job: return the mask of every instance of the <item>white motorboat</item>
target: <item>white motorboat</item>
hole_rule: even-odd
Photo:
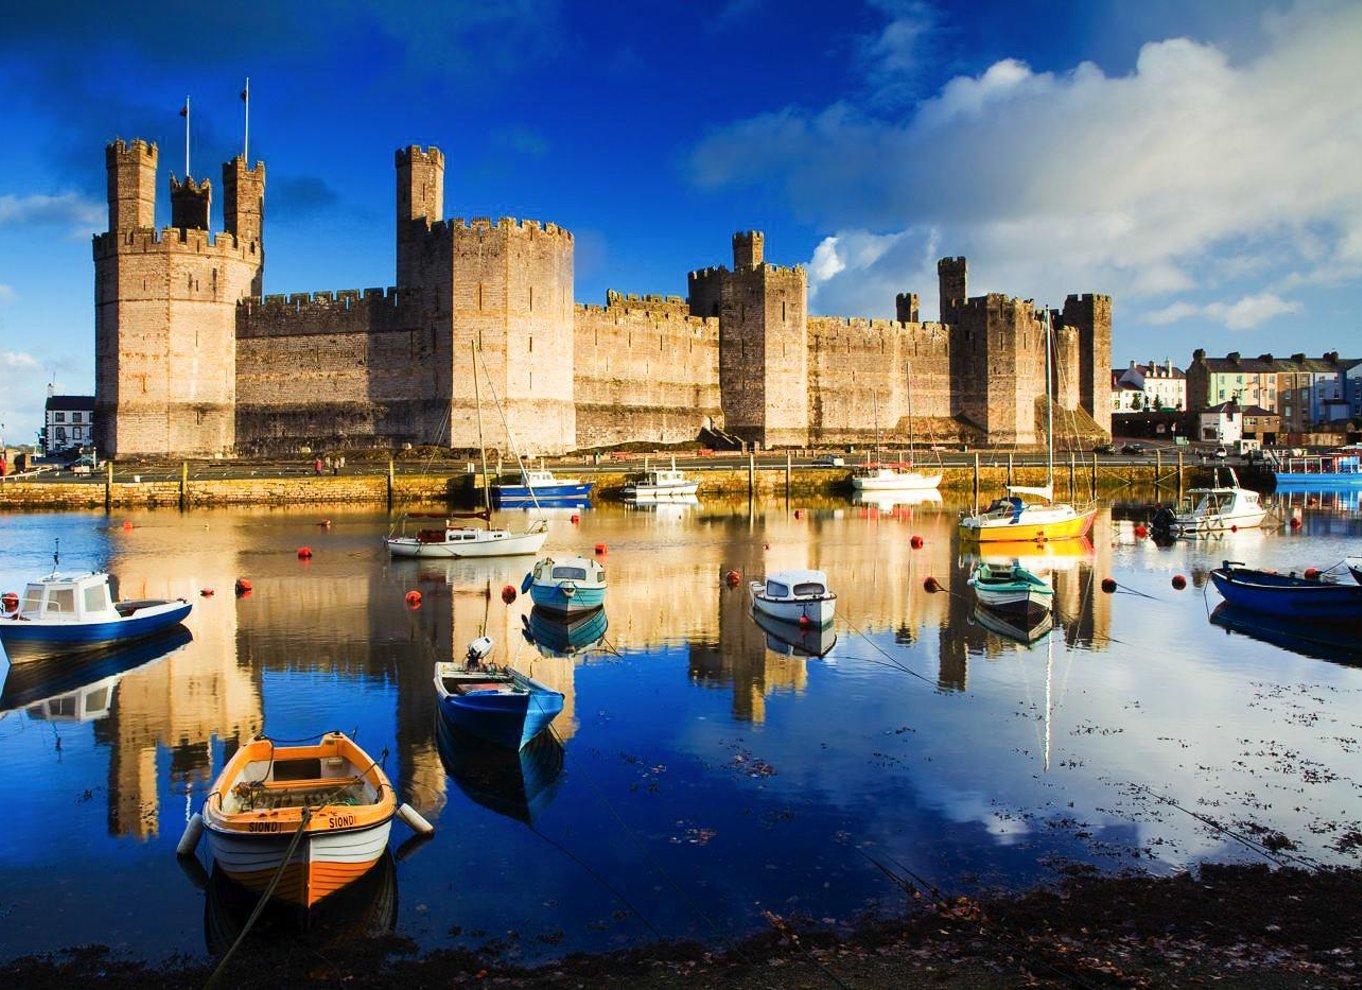
[[[821,628],[831,623],[835,613],[837,596],[828,590],[826,574],[820,570],[805,569],[775,572],[767,576],[764,582],[754,581],[748,585],[754,610],[785,622],[810,625]]]
[[[387,548],[394,557],[457,558],[507,556],[538,553],[548,537],[547,524],[543,519],[534,520],[523,532],[514,532],[507,529],[460,526],[454,521],[461,516],[488,519],[484,512],[452,513],[446,516],[432,516],[421,514],[408,514],[402,519],[400,532],[390,533],[386,541]],[[418,526],[422,518],[443,519],[443,525],[436,527]],[[409,520],[419,520],[414,533],[406,532]]]
[[[606,574],[603,566],[594,559],[578,556],[566,556],[557,559],[548,557],[540,558],[522,582],[521,592],[530,594],[535,606],[561,616],[574,617],[603,607],[607,588]]]
[[[674,463],[670,469],[649,469],[639,478],[632,481],[623,488],[623,497],[628,502],[645,502],[695,499],[698,489],[698,479],[688,478],[683,471],[676,469]]]
[[[866,467],[853,473],[851,481],[854,489],[859,492],[912,491],[935,490],[939,486],[942,476],[940,470],[930,473],[914,470],[908,465],[885,465],[881,464]]]
[[[1211,487],[1189,489],[1187,498],[1175,508],[1165,507],[1157,512],[1152,521],[1153,530],[1176,536],[1191,536],[1258,527],[1266,515],[1266,511],[1257,492],[1240,487],[1236,472],[1229,467],[1230,484],[1221,486],[1218,468]]]

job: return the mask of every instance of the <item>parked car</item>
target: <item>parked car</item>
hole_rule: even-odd
[[[1113,443],[1101,443],[1096,445],[1092,449],[1093,453],[1102,454],[1113,454],[1117,451]]]
[[[814,466],[825,467],[841,467],[845,466],[844,458],[840,456],[828,454],[818,456],[813,462]]]
[[[1213,451],[1213,456],[1217,459],[1225,459],[1228,455],[1227,449],[1223,446],[1219,446]]]
[[[1149,449],[1146,444],[1135,442],[1130,442],[1125,444],[1120,449],[1120,453],[1128,455],[1143,455],[1147,453]]]

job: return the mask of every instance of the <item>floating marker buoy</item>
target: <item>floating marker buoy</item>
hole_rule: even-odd
[[[214,595],[214,590],[210,588],[205,588],[200,591],[201,597],[210,597]]]
[[[802,510],[796,509],[794,512],[794,518],[799,520],[802,516]]]
[[[595,544],[595,553],[598,555],[603,555],[607,553],[607,548],[606,544],[602,543]]]
[[[322,528],[331,528],[331,521],[328,519],[323,519],[318,525]]]
[[[770,550],[770,546],[769,542],[764,544],[764,549],[766,550]]]
[[[1183,590],[1186,586],[1186,579],[1183,575],[1179,574],[1173,577],[1171,581],[1172,587],[1176,590]]]
[[[504,603],[511,604],[517,599],[517,592],[514,586],[508,584],[502,587],[501,596]]]
[[[1137,524],[1134,529],[1134,533],[1137,538],[1143,539],[1148,536],[1148,530],[1146,526],[1142,524]]]
[[[1104,593],[1111,594],[1117,590],[1117,583],[1114,579],[1106,578],[1101,583],[1101,589]]]
[[[919,535],[913,535],[910,540],[910,547],[913,549],[921,549],[924,544],[923,538]]]
[[[411,607],[417,607],[421,604],[422,597],[421,592],[414,590],[412,590],[406,593],[405,598],[406,603]]]
[[[736,587],[739,583],[741,579],[740,573],[735,570],[729,570],[725,576],[725,581],[729,587]]]
[[[580,515],[574,513],[570,518],[571,523],[575,525],[580,523]]]
[[[17,593],[11,592],[5,592],[0,598],[0,604],[5,612],[13,612],[17,610],[19,599]]]
[[[238,579],[235,583],[235,591],[238,596],[243,596],[252,592],[252,586],[250,581],[245,579]]]
[[[924,581],[924,589],[929,593],[935,593],[942,589],[936,578],[929,576]]]
[[[297,557],[300,559],[310,559],[313,555],[310,547],[299,547],[297,551]]]
[[[1230,528],[1231,532],[1237,532],[1238,528],[1237,524],[1232,524]]]
[[[128,520],[124,520],[122,524],[122,528],[126,531],[132,530],[133,526],[132,522]]]
[[[403,803],[397,810],[397,816],[416,833],[423,836],[433,834],[434,826],[407,803]]]
[[[798,621],[798,624],[801,629],[806,629],[811,625],[811,621],[807,615],[801,615]]]
[[[187,857],[193,855],[203,831],[203,821],[200,813],[195,813],[189,820],[176,848],[176,856],[181,857]]]
[[[1289,522],[1290,529],[1299,529],[1302,525],[1302,520],[1298,517],[1292,517]]]
[[[1320,571],[1316,568],[1310,567],[1305,570],[1303,575],[1306,580],[1315,581],[1319,579]]]

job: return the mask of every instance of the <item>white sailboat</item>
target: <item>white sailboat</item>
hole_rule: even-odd
[[[434,517],[445,519],[442,527],[417,528],[414,534],[408,535],[406,530],[408,519],[431,518],[422,514],[410,514],[403,517],[400,533],[390,533],[386,540],[387,549],[394,557],[468,558],[523,555],[538,553],[547,538],[547,522],[542,517],[534,520],[521,532],[491,527],[491,508],[481,410],[477,351],[475,346],[473,367],[476,414],[483,482],[482,489],[484,506],[480,509],[467,512],[450,512]],[[481,527],[457,525],[456,520],[462,518],[480,519],[488,525]]]
[[[981,541],[1039,541],[1080,538],[1086,535],[1091,528],[1097,507],[1080,509],[1068,503],[1054,502],[1054,440],[1051,371],[1052,330],[1048,309],[1045,314],[1045,359],[1047,470],[1046,484],[1040,487],[1008,486],[1009,496],[996,499],[985,509],[962,519],[960,529],[963,538]],[[1042,498],[1043,502],[1024,503],[1020,495],[1030,495]]]
[[[935,490],[941,482],[942,474],[939,468],[934,472],[925,472],[915,469],[913,453],[915,449],[913,423],[911,373],[909,365],[907,394],[909,439],[909,461],[904,464],[880,464],[868,465],[852,474],[853,488],[858,492],[883,492],[928,491]],[[876,411],[877,435],[878,441],[878,416]]]

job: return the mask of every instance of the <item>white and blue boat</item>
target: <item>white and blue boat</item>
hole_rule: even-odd
[[[55,572],[27,584],[13,611],[0,613],[0,641],[13,664],[62,655],[80,654],[153,636],[182,623],[193,607],[186,599],[112,600],[107,573],[62,574]]]
[[[571,500],[586,500],[593,484],[577,478],[558,478],[549,470],[527,470],[520,471],[520,484],[498,484],[491,487],[492,502],[500,507],[524,507],[546,502],[556,505]]]
[[[1248,568],[1241,563],[1227,560],[1220,567],[1210,571],[1210,576],[1216,588],[1225,600],[1239,609],[1288,619],[1346,623],[1362,623],[1362,584],[1340,582],[1314,569],[1298,574]]]
[[[764,581],[749,581],[749,591],[753,610],[779,621],[822,629],[831,623],[835,614],[837,596],[829,590],[825,571],[810,569],[801,569],[770,573]]]
[[[605,570],[596,560],[579,556],[570,556],[561,558],[546,557],[539,559],[522,583],[521,591],[530,595],[536,607],[561,616],[574,616],[603,608],[607,584]]]
[[[1054,593],[1052,584],[1015,561],[1009,564],[977,563],[967,582],[974,590],[980,604],[1024,629],[1035,627],[1042,623],[1051,612]]]
[[[1292,456],[1279,459],[1273,466],[1277,491],[1306,491],[1318,489],[1362,488],[1362,451],[1355,447],[1350,447],[1323,454]]]
[[[494,647],[491,638],[483,636],[473,642],[463,663],[436,662],[434,679],[441,715],[451,727],[496,745],[520,749],[548,727],[564,706],[564,695],[515,669],[482,663]]]

